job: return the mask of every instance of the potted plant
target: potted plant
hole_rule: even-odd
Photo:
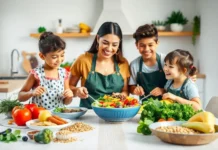
[[[188,19],[185,17],[184,17],[182,12],[180,11],[173,11],[169,17],[167,19],[166,23],[170,25],[170,27],[171,31],[176,32],[181,32],[183,29],[183,27],[186,23],[187,25]]]
[[[156,27],[158,31],[164,31],[166,28],[166,21],[154,20],[156,21],[152,21],[152,24],[156,26],[154,27]]]
[[[196,42],[196,36],[200,34],[200,17],[199,16],[195,16],[193,19],[193,25],[192,32],[193,30],[192,38],[192,42],[194,46]]]

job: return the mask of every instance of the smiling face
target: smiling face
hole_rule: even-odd
[[[158,40],[156,43],[156,38],[154,37],[150,37],[152,38],[143,38],[139,40],[136,44],[136,46],[143,58],[144,59],[149,59],[155,56],[156,53],[156,49],[158,45]]]
[[[120,40],[118,36],[113,34],[107,34],[107,35],[97,38],[97,41],[99,45],[98,50],[98,56],[101,58],[110,58],[115,54],[117,53],[119,47],[120,41]]]
[[[45,66],[49,67],[50,68],[58,68],[63,61],[64,61],[64,57],[65,51],[63,50],[58,50],[54,52],[50,52],[44,55],[41,53],[39,54],[41,58],[45,61]]]
[[[167,80],[179,78],[182,74],[184,74],[181,70],[176,63],[175,59],[171,65],[168,60],[167,62],[166,60],[163,70],[164,70],[165,76]]]

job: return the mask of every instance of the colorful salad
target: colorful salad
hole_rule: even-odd
[[[121,95],[111,95],[113,96],[108,95],[104,95],[103,97],[98,98],[98,102],[94,102],[92,105],[96,107],[114,108],[123,108],[139,106],[139,104],[138,100],[132,97],[126,96],[128,97]]]

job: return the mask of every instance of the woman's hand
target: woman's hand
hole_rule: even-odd
[[[76,96],[78,96],[80,98],[88,98],[88,91],[86,87],[80,87],[76,89]]]
[[[64,98],[71,99],[73,98],[73,93],[70,89],[66,89],[63,94]]]
[[[41,96],[45,91],[46,93],[46,89],[44,88],[45,87],[39,86],[33,90],[32,95],[35,96]]]
[[[157,87],[153,89],[150,93],[151,95],[155,96],[159,96],[164,94],[165,90],[162,88]]]
[[[168,92],[168,93],[163,94],[162,99],[170,99],[176,101],[177,96],[173,94]]]
[[[135,95],[141,96],[145,94],[144,90],[141,86],[137,85],[139,86],[136,86],[132,93]]]

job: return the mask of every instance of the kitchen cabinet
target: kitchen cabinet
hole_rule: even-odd
[[[178,32],[162,31],[164,32],[159,32],[159,34],[158,32],[159,36],[192,36],[193,34],[194,33],[190,31]],[[62,34],[54,33],[57,35],[64,38],[75,38],[86,37],[93,36],[89,33],[60,33]],[[39,38],[41,34],[37,33],[32,33],[31,32],[30,37],[36,38]],[[130,36],[132,36],[132,34],[127,34]]]
[[[18,93],[24,84],[25,82],[25,80],[5,80],[8,82],[5,84],[0,84],[0,100],[3,99],[12,97],[11,98],[17,97]]]
[[[1,92],[0,95],[0,100],[2,100],[8,98],[13,99],[17,99],[18,93],[20,90],[20,88],[13,91],[9,92]]]

